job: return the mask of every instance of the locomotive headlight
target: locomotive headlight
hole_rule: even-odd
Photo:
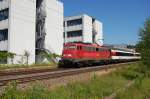
[[[68,54],[68,56],[73,56],[70,54]]]
[[[73,55],[69,54],[65,54],[62,56],[67,56],[71,57]]]
[[[64,57],[68,55],[66,54],[63,55]]]

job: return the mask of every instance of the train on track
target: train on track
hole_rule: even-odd
[[[76,43],[66,43],[64,46],[64,48],[62,53],[62,57],[60,61],[59,62],[59,66],[62,67],[75,67],[92,66],[94,64],[105,64],[114,63],[125,62],[139,60],[140,58],[140,53],[135,53],[137,52],[127,50],[112,48],[107,47],[98,45],[98,44],[83,43],[79,43],[80,42]]]

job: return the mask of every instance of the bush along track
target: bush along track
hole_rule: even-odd
[[[138,74],[138,76],[135,80],[134,78],[134,82],[133,85],[129,88],[127,89],[129,90],[121,91],[118,93],[117,92],[116,99],[150,99],[150,70],[146,67],[148,66],[143,66],[139,68],[138,71],[140,74]]]
[[[147,71],[144,67],[144,66],[138,63],[136,64],[131,64],[125,67],[121,68],[120,68],[114,72],[100,77],[95,74],[93,76],[88,82],[78,82],[59,87],[53,90],[49,90],[43,86],[36,84],[33,86],[25,90],[19,90],[17,87],[16,83],[10,84],[10,86],[8,86],[0,96],[0,99],[45,99],[103,99],[107,96],[109,96],[116,92],[116,96],[115,99],[117,98],[118,99],[148,99],[150,98],[148,93],[149,93],[150,86],[149,84],[150,82],[148,69]],[[124,88],[127,84],[131,82],[132,81],[136,81],[126,90],[117,92],[118,90]],[[134,94],[137,94],[138,92],[139,97],[143,97],[141,98],[134,98]]]

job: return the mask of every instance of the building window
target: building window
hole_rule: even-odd
[[[8,19],[9,13],[9,9],[7,8],[8,9],[1,10],[0,13],[0,21]]]
[[[65,32],[63,32],[63,38],[65,38]]]
[[[80,25],[82,24],[82,19],[75,19],[77,20],[73,20],[67,21],[67,26],[71,26]]]
[[[8,29],[4,29],[6,30],[0,30],[0,41],[3,41],[8,40]]]
[[[63,25],[65,28],[65,22],[64,20]]]
[[[67,37],[78,37],[82,36],[82,30],[78,30],[80,31],[75,31],[67,32]]]

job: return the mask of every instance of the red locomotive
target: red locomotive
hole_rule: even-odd
[[[105,64],[103,63],[107,64],[105,63],[119,62],[128,61],[140,59],[139,53],[135,53],[135,52],[121,50],[108,48],[108,47],[101,46],[97,44],[81,43],[68,43],[64,45],[63,53],[62,54],[62,58],[59,63],[60,63],[60,66],[74,66],[72,65],[80,67],[84,65],[87,66],[91,65],[95,63],[100,63]]]

